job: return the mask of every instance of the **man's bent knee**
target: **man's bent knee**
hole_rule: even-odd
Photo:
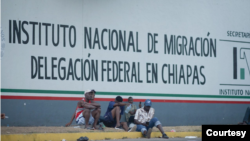
[[[157,127],[159,125],[161,125],[161,123],[158,119],[158,118],[155,117],[154,122],[154,126]]]
[[[159,121],[157,117],[153,117],[155,118],[150,119],[155,122],[158,121]]]
[[[117,106],[113,109],[119,109],[120,111],[120,106]]]
[[[114,107],[112,111],[116,111],[121,109],[119,108],[121,107],[117,106],[115,108]]]
[[[90,110],[88,109],[84,109],[84,112],[88,113],[89,112],[90,114]]]

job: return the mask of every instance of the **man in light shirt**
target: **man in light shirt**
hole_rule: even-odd
[[[149,138],[150,138],[151,133],[154,126],[158,128],[162,134],[162,138],[168,139],[169,137],[165,134],[160,121],[155,117],[154,116],[155,111],[154,108],[150,107],[152,106],[152,104],[151,100],[147,99],[144,104],[144,107],[141,108],[137,110],[135,115],[134,122],[136,125],[136,131],[142,132],[143,136]],[[135,128],[134,126],[133,128]]]

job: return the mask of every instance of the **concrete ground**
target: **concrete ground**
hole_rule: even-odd
[[[153,131],[151,135],[151,139],[142,138],[142,134],[139,132],[126,132],[123,130],[118,130],[113,128],[109,128],[105,127],[104,130],[90,130],[84,129],[84,126],[73,125],[69,127],[53,127],[49,126],[49,127],[44,126],[36,127],[11,127],[1,126],[1,139],[4,141],[35,141],[33,140],[40,141],[46,141],[50,140],[57,141],[61,141],[65,140],[68,141],[76,141],[80,137],[87,137],[91,140],[107,140],[128,141],[142,141],[147,140],[151,141],[166,140],[161,138],[161,134],[157,128],[153,128]],[[167,141],[201,141],[201,126],[168,126],[163,128],[166,134],[170,137]],[[187,137],[198,137],[196,138],[185,138]]]

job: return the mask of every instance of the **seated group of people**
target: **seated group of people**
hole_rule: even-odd
[[[117,96],[114,101],[110,101],[106,112],[104,116],[100,118],[101,112],[101,108],[100,104],[99,104],[94,101],[95,95],[95,90],[87,90],[84,94],[85,97],[77,103],[76,109],[69,123],[65,124],[67,126],[71,125],[72,121],[75,119],[77,124],[84,124],[86,129],[93,129],[93,130],[101,128],[101,126],[97,126],[98,122],[102,122],[105,126],[114,128],[119,129],[123,128],[126,132],[138,131],[142,133],[144,137],[150,138],[151,133],[153,127],[157,127],[162,133],[162,138],[168,139],[168,137],[165,133],[160,122],[154,115],[155,110],[151,107],[153,103],[148,99],[146,100],[143,107],[139,106],[138,110],[133,103],[133,98],[129,96],[128,103],[124,103],[122,96]],[[125,112],[125,116],[126,122],[120,122],[121,117]],[[131,123],[132,126],[128,127],[127,123]],[[92,127],[88,126],[92,124]]]

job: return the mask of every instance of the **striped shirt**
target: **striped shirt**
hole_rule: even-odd
[[[83,107],[78,107],[77,105],[75,112],[75,121],[79,116],[82,112],[83,112],[85,108]],[[85,98],[81,99],[84,101],[85,101]]]

